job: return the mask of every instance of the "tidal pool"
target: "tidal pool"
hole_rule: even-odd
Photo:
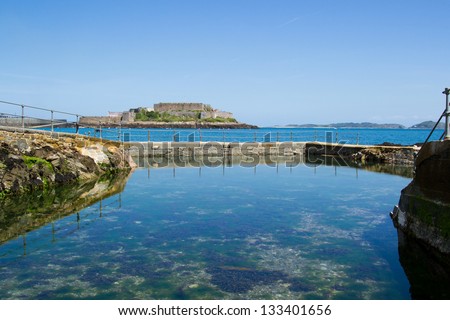
[[[67,216],[55,217],[52,221],[0,244],[0,299],[409,299],[409,283],[399,262],[397,235],[388,214],[398,201],[400,190],[409,183],[410,178],[347,167],[322,166],[315,168],[302,165],[292,168],[281,165],[274,167],[261,165],[254,167],[221,167],[138,169],[131,176],[122,191]]]

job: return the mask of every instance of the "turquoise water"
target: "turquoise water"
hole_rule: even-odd
[[[388,213],[398,201],[400,190],[407,185],[409,179],[393,175],[377,173],[354,168],[325,166],[314,168],[303,166],[288,168],[281,165],[277,168],[265,166],[250,168],[240,167],[139,169],[132,174],[123,192],[61,219],[0,245],[0,299],[409,299],[409,285],[399,262],[396,230],[392,225]]]
[[[387,142],[404,145],[411,145],[424,142],[430,131],[429,129],[359,129],[307,128],[270,128],[248,129],[226,129],[222,130],[212,129],[203,129],[199,130],[193,129],[132,129],[126,128],[122,129],[106,128],[102,128],[101,132],[92,128],[81,128],[79,132],[86,135],[100,137],[112,140],[124,139],[127,141],[152,141],[156,142],[165,141],[195,141],[244,142],[307,141],[336,142],[354,144],[373,145]],[[432,140],[438,140],[444,131],[440,129],[434,132],[432,136]],[[58,131],[67,132],[75,132],[75,128],[59,128]]]

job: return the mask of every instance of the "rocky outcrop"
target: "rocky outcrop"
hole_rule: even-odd
[[[103,175],[112,174],[122,171],[130,171],[132,164],[118,143],[110,142],[105,143],[97,139],[89,139],[77,136],[36,133],[31,131],[22,133],[0,130],[0,195],[4,196],[8,194],[18,194],[29,191],[46,189],[52,186],[68,184],[80,181],[95,180]]]
[[[411,147],[381,147],[377,146],[363,149],[362,150],[351,155],[351,159],[354,161],[364,163],[374,163],[389,164],[414,165],[414,156],[415,150]]]
[[[450,141],[436,141],[425,144],[419,154],[416,160],[416,173],[414,179],[406,188],[402,190],[399,204],[394,209],[391,215],[393,219],[395,226],[400,229],[409,236],[412,236],[422,241],[443,253],[450,254]]]
[[[370,146],[360,145],[340,144],[316,142],[308,142],[306,145],[306,154],[309,158],[315,156],[326,156],[335,157],[349,163],[353,162],[363,164],[387,164],[406,165],[413,166],[414,162],[414,155],[419,150],[415,147],[409,146]]]
[[[135,121],[125,122],[115,121],[114,119],[106,117],[82,117],[80,120],[80,125],[87,127],[100,127],[98,126],[116,128],[120,127],[133,128],[167,128],[208,129],[254,129],[258,128],[257,126],[244,123],[236,122],[197,122],[193,121],[175,122],[142,121]]]

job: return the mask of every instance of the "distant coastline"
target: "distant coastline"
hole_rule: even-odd
[[[409,127],[399,124],[383,124],[367,122],[358,123],[350,122],[341,123],[321,124],[299,124],[277,125],[272,127],[279,128],[307,128],[324,129],[328,128],[345,129],[432,129],[436,123],[432,121],[425,121]],[[445,124],[441,123],[436,127],[439,129],[443,129]]]

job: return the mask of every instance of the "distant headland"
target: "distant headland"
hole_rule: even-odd
[[[99,126],[117,127],[119,126],[137,128],[257,128],[257,126],[241,123],[236,120],[231,112],[224,111],[212,108],[211,105],[200,103],[188,103],[184,102],[180,103],[158,103],[151,107],[144,107],[132,108],[127,111],[117,112],[109,112],[108,116],[80,117],[80,125],[85,126]]]
[[[290,124],[283,126],[274,126],[277,127],[300,128],[357,128],[380,129],[432,129],[436,122],[432,121],[425,121],[418,124],[412,125],[414,126],[409,127],[399,124],[383,124],[367,122],[356,123],[354,122],[335,123],[327,124]],[[444,124],[440,123],[437,128],[442,129],[444,128]]]
[[[435,126],[436,122],[432,121],[425,121],[418,124],[416,124],[410,127],[412,129],[431,129]],[[444,123],[440,123],[437,125],[437,129],[445,129],[445,127]]]

